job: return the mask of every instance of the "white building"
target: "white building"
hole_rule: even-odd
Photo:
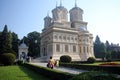
[[[93,46],[93,36],[87,29],[87,22],[84,22],[83,19],[83,10],[76,5],[69,11],[70,17],[70,21],[68,21],[68,12],[66,8],[61,5],[60,6],[56,6],[56,8],[52,10],[52,19],[48,14],[44,19],[44,29],[42,30],[41,37],[41,58],[43,61],[47,61],[51,55],[52,57],[53,55],[53,59],[61,59],[59,58],[63,55],[67,55],[71,56],[72,60],[75,61],[86,61],[88,57],[94,57]]]
[[[23,40],[22,44],[19,44],[21,45],[17,48],[19,48],[18,54],[19,56],[19,60],[22,60],[27,58],[28,51],[28,47],[27,46],[24,42]]]

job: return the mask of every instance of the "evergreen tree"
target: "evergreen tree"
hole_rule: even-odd
[[[11,49],[12,49],[12,34],[10,30],[8,33],[8,40],[7,38],[8,44],[8,48]]]
[[[96,39],[94,45],[94,53],[96,58],[102,58],[102,60],[105,56],[106,52],[106,48],[104,44],[104,43],[101,42],[99,36],[97,34]]]
[[[6,26],[5,24],[4,30],[2,32],[2,44],[1,45],[2,49],[2,53],[10,52],[12,49],[12,36],[10,31],[8,32],[7,24]]]
[[[0,55],[2,52],[2,32],[0,32]]]
[[[12,32],[12,48],[13,50],[17,55],[18,51],[18,40],[19,42],[18,35],[16,33]]]
[[[111,51],[109,41],[106,41],[105,45],[106,47],[106,49],[108,52]]]
[[[105,58],[106,54],[107,53],[106,48],[104,43],[101,43],[100,48],[100,56],[103,60]]]
[[[101,44],[101,41],[98,35],[97,35],[95,40],[95,44]]]

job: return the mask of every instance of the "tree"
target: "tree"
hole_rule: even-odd
[[[17,56],[18,54],[17,55],[18,52],[18,40],[19,42],[18,35],[16,33],[12,32],[12,49],[16,54]]]
[[[106,40],[105,47],[106,45],[106,50],[109,51],[111,51],[109,42],[107,41]]]
[[[8,33],[7,25],[5,25],[4,30],[2,32],[2,44],[1,45],[2,49],[2,53],[10,52],[12,49],[12,36],[10,30]]]
[[[104,61],[105,56],[107,51],[106,52],[106,48],[104,44],[105,43],[101,43],[100,48],[100,56]]]
[[[106,48],[104,44],[104,43],[101,42],[99,36],[97,34],[96,39],[94,45],[94,53],[96,58],[100,58],[104,59],[106,52]]]
[[[97,35],[95,40],[95,44],[101,44],[101,42],[99,36]]]
[[[28,41],[29,49],[29,55],[32,56],[36,57],[40,55],[40,33],[35,31],[34,32],[28,33],[27,37]]]
[[[2,32],[0,32],[0,55],[2,52]]]
[[[99,36],[97,34],[94,44],[94,53],[96,58],[98,58],[100,54],[100,48],[101,42]]]

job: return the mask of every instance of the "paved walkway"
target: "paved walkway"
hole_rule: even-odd
[[[66,72],[74,74],[78,74],[84,72],[88,72],[85,70],[75,69],[71,68],[61,67],[58,68],[54,67],[54,69],[55,69]],[[44,67],[46,67],[47,63],[32,63],[30,64],[38,65]]]

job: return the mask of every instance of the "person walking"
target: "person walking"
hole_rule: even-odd
[[[54,68],[54,64],[55,62],[53,58],[52,57],[51,55],[50,58],[48,62],[47,67],[51,68],[52,70]]]

